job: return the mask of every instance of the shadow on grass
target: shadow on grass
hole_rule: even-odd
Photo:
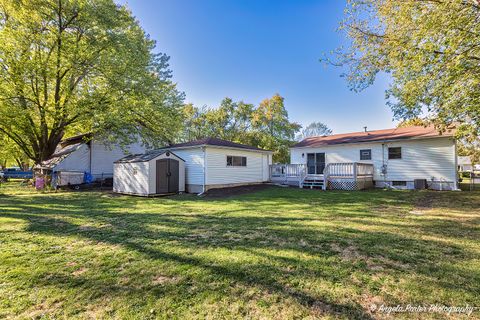
[[[150,199],[123,197],[110,198],[101,193],[64,194],[61,201],[50,196],[30,198],[10,197],[3,199],[1,217],[20,219],[28,222],[27,232],[58,237],[73,236],[92,241],[118,245],[143,255],[152,260],[170,261],[180,265],[201,268],[215,277],[227,278],[232,282],[247,286],[256,286],[292,299],[309,308],[321,308],[322,313],[347,315],[354,318],[373,318],[364,306],[355,302],[341,303],[331,298],[321,296],[299,286],[286,285],[283,278],[298,278],[319,279],[332,283],[351,285],[349,276],[356,271],[372,274],[381,269],[392,275],[413,272],[429,277],[435,271],[430,268],[431,262],[440,259],[466,259],[472,257],[472,253],[460,246],[439,241],[419,239],[409,235],[409,228],[415,228],[434,235],[458,237],[465,233],[470,239],[478,239],[478,217],[463,224],[452,222],[446,228],[457,230],[450,233],[436,221],[405,221],[405,213],[411,209],[411,195],[407,193],[361,193],[349,192],[328,194],[279,189],[274,189],[227,200],[213,199],[200,199],[190,196],[174,197],[166,199]],[[228,249],[261,256],[276,263],[260,263],[245,266],[242,262],[220,262],[200,256],[175,253],[154,245],[159,242],[163,244],[171,243],[190,250]],[[38,285],[55,285],[61,287],[87,286],[99,292],[116,292],[141,293],[142,289],[51,272],[48,278],[37,278]],[[299,259],[264,253],[264,248],[276,252],[287,250],[300,254],[324,258],[329,268],[323,268],[305,263]],[[461,283],[454,284],[438,280],[437,285],[454,290],[464,290]],[[398,207],[392,212],[377,212],[370,209],[376,206],[388,206],[394,204]],[[202,204],[215,206],[202,213]],[[82,218],[82,224],[71,223],[73,218]],[[294,265],[293,269],[285,273],[284,265]],[[462,276],[467,276],[458,270],[449,270]],[[372,229],[357,228],[362,224]],[[291,212],[302,211],[296,216]],[[139,210],[138,205],[147,206]],[[148,213],[137,212],[148,209]]]

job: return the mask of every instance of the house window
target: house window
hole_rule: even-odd
[[[407,186],[407,182],[405,181],[392,181],[392,186],[398,186],[405,187]]]
[[[402,152],[401,147],[391,147],[389,148],[388,149],[388,159],[401,159],[402,157]]]
[[[247,165],[247,157],[239,156],[227,156],[227,166],[242,167],[246,167]]]
[[[360,160],[371,160],[371,149],[363,149],[365,150],[360,150]]]

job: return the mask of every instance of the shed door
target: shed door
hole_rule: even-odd
[[[167,193],[169,192],[168,175],[168,169],[169,159],[161,159],[156,161],[156,193],[159,194],[163,193]]]
[[[179,190],[179,163],[178,161],[173,159],[169,159],[169,183],[168,192],[178,192]]]
[[[179,161],[172,159],[161,159],[156,161],[156,194],[179,192]]]

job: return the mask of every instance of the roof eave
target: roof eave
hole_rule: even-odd
[[[179,149],[190,149],[195,148],[208,147],[224,149],[232,149],[246,151],[258,152],[267,153],[273,153],[273,151],[261,149],[254,149],[237,147],[225,146],[220,146],[208,144],[199,144],[201,145],[189,146],[184,146],[178,147],[168,146],[161,149],[172,149],[170,150]]]
[[[446,138],[455,138],[453,134],[451,135],[443,135],[429,136],[415,137],[411,137],[392,139],[386,139],[367,141],[362,141],[348,142],[338,143],[326,144],[314,146],[308,146],[290,147],[290,149],[316,148],[323,147],[342,145],[355,144],[359,144],[380,143],[393,142],[405,140],[421,140],[425,139]]]

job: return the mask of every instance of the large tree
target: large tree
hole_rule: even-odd
[[[372,84],[379,72],[386,72],[391,75],[392,83],[387,92],[387,98],[396,118],[405,119],[427,115],[438,128],[442,129],[451,124],[457,124],[459,136],[479,136],[480,130],[480,1],[473,0],[349,0],[346,11],[346,16],[341,26],[351,41],[347,47],[338,50],[335,58],[331,62],[346,67],[347,79],[354,90],[360,90]]]
[[[297,140],[302,140],[309,137],[320,136],[325,136],[330,135],[332,134],[332,130],[325,124],[321,122],[312,122],[304,128],[301,131],[297,136]]]
[[[183,104],[183,96],[170,80],[171,74],[168,68],[168,55],[154,54],[155,42],[148,37],[126,7],[115,4],[113,0],[0,0],[0,131],[14,141],[23,152],[36,163],[49,158],[64,135],[89,132],[108,140],[127,143],[141,136],[144,142],[152,144],[173,140],[180,127],[179,109]]]
[[[197,108],[190,104],[184,106],[184,125],[185,129],[181,140],[185,141],[207,137],[215,137],[232,141],[256,146],[274,151],[273,160],[277,162],[288,162],[289,158],[289,148],[292,144],[296,133],[301,126],[293,122],[289,122],[288,114],[284,105],[284,99],[277,94],[271,98],[263,100],[258,107],[241,101],[237,103],[228,97],[223,100],[218,108]]]

